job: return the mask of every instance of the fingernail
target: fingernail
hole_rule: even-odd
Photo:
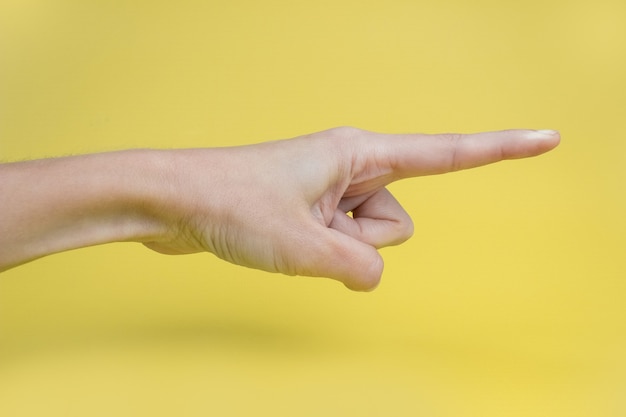
[[[559,132],[555,130],[545,129],[541,129],[543,130],[538,130],[530,131],[528,136],[532,139],[541,139],[553,137],[559,134]]]

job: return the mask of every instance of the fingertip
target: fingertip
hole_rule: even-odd
[[[357,285],[359,286],[354,286],[345,282],[344,281],[344,286],[348,289],[355,292],[372,292],[376,289],[377,289],[380,282],[380,280],[373,285],[365,286]]]
[[[365,292],[372,292],[379,286],[384,268],[384,262],[381,256],[375,250],[375,255],[373,255],[368,265],[364,267],[359,271],[354,271],[354,275],[342,281],[345,286],[352,291]]]
[[[529,130],[525,132],[525,138],[532,141],[536,141],[536,150],[537,154],[542,153],[549,151],[553,149],[559,145],[561,139],[560,132],[556,130],[546,129],[541,129],[539,130]]]

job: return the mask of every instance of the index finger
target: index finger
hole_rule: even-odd
[[[417,134],[385,135],[376,151],[376,159],[383,154],[395,176],[399,178],[438,174],[472,168],[493,163],[504,160],[530,157],[542,154],[556,147],[560,141],[560,133],[553,130],[506,130],[502,131],[468,134],[441,134],[435,135]]]

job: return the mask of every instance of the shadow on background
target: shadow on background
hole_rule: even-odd
[[[322,346],[310,332],[299,332],[294,328],[281,327],[277,324],[237,321],[227,319],[199,320],[191,318],[172,322],[158,322],[128,325],[96,326],[92,328],[50,328],[40,333],[25,333],[20,336],[4,340],[0,336],[0,369],[36,357],[46,357],[84,352],[94,349],[102,350],[123,348],[128,349],[172,348],[181,349],[188,347],[210,351],[227,350],[234,352],[288,353],[310,352]]]

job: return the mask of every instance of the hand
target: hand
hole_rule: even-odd
[[[384,186],[403,178],[443,173],[480,166],[502,160],[534,156],[555,148],[561,139],[556,131],[515,130],[467,135],[389,135],[342,127],[293,139],[241,147],[168,151],[164,156],[171,163],[165,182],[169,191],[159,193],[157,216],[166,227],[165,233],[145,245],[161,253],[178,254],[207,251],[236,264],[290,275],[321,276],[337,279],[353,290],[371,290],[379,284],[383,268],[383,261],[376,249],[403,242],[413,234],[411,218]]]

